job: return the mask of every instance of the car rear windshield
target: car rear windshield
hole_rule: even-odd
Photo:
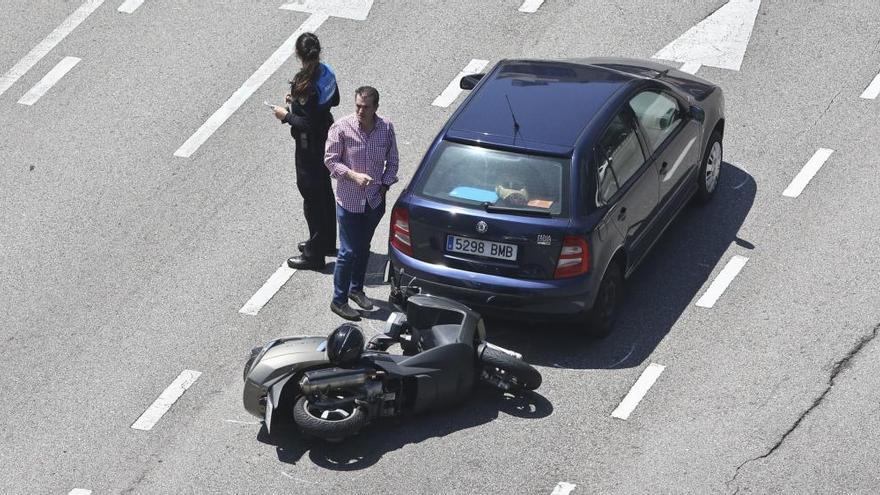
[[[448,203],[513,213],[558,216],[565,212],[570,159],[534,155],[489,149],[477,146],[443,141],[427,164],[427,175],[421,181],[416,193],[420,195]]]

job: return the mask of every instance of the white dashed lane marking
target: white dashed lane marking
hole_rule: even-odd
[[[143,4],[144,0],[126,0],[117,10],[120,12],[131,14],[139,7]]]
[[[803,191],[810,181],[832,154],[834,150],[823,148],[819,148],[814,154],[788,186],[783,192],[783,196],[794,198],[798,197]]]
[[[68,17],[54,30],[4,75],[0,79],[0,96],[4,93],[45,56],[49,52],[99,7],[103,4],[105,0],[88,0]]]
[[[518,10],[518,11],[528,13],[533,13],[537,11],[544,2],[544,0],[525,0],[524,2]]]
[[[239,311],[239,313],[253,316],[257,315],[260,310],[290,278],[297,270],[289,268],[285,261],[264,284],[244,305]]]
[[[702,297],[697,301],[696,306],[707,308],[712,308],[733,280],[747,263],[748,258],[742,256],[734,255],[727,264],[717,276]]]
[[[559,482],[554,488],[551,495],[568,495],[575,489],[576,485],[571,483],[565,482]]]
[[[611,416],[615,418],[626,420],[656,381],[666,367],[652,362],[643,372],[616,409],[612,412]]]
[[[70,495],[90,495],[93,491],[85,489],[79,488],[74,488],[67,494]]]
[[[880,93],[880,73],[878,73],[869,85],[860,96],[861,98],[866,99],[876,99]]]
[[[51,70],[32,88],[17,102],[29,106],[35,103],[82,59],[75,57],[65,57]]]
[[[151,429],[183,394],[198,378],[201,374],[200,372],[191,370],[184,370],[162,393],[154,402],[131,426],[132,429],[142,430],[146,431]]]
[[[467,65],[432,103],[432,105],[440,107],[448,107],[458,96],[462,91],[459,85],[462,78],[467,75],[479,73],[488,64],[487,60],[472,59]]]

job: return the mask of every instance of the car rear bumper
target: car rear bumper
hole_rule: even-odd
[[[580,315],[592,306],[595,294],[590,288],[589,277],[554,280],[525,280],[475,273],[420,261],[405,255],[390,246],[389,251],[390,264],[389,277],[393,292],[417,287],[424,293],[447,297],[461,302],[485,315],[524,317],[529,316],[539,319],[570,318]]]

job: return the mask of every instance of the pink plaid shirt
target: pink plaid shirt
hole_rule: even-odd
[[[333,178],[337,179],[336,202],[350,213],[364,213],[366,203],[374,210],[382,201],[381,185],[389,186],[398,181],[397,174],[399,162],[394,126],[390,121],[376,115],[375,127],[369,134],[361,130],[356,115],[350,115],[336,121],[329,130],[326,144],[325,163]],[[348,170],[368,174],[374,181],[368,186],[362,187],[345,177]]]

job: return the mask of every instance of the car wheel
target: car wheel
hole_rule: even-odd
[[[613,263],[608,268],[599,286],[593,307],[586,315],[587,332],[591,337],[604,338],[611,334],[617,315],[617,311],[623,290],[624,281],[621,269],[618,263]]]
[[[706,152],[700,167],[697,179],[698,181],[698,189],[696,195],[697,200],[702,203],[708,202],[716,189],[720,176],[723,157],[723,147],[721,134],[716,130],[710,137]]]

